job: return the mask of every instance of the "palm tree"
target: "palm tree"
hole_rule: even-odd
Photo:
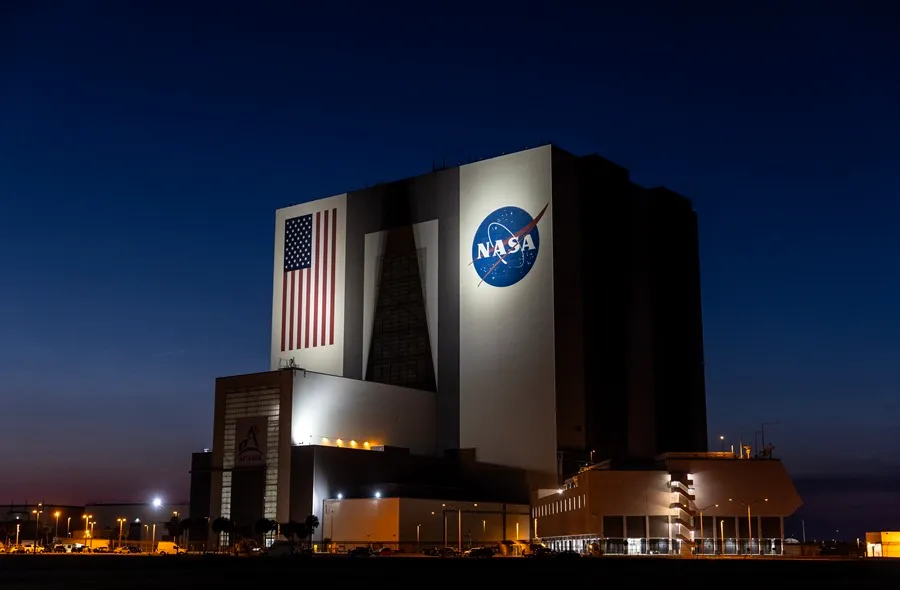
[[[312,546],[312,537],[315,531],[319,526],[319,520],[317,516],[311,514],[306,517],[304,524],[309,541],[310,546]]]
[[[211,527],[217,536],[217,550],[221,544],[221,537],[223,533],[232,533],[235,527],[233,521],[225,517],[221,516],[213,520]]]
[[[269,533],[274,531],[277,529],[278,525],[276,521],[265,518],[261,518],[255,523],[254,527],[254,531],[257,535],[265,537]]]
[[[177,537],[179,533],[179,526],[180,522],[177,516],[173,516],[171,519],[165,522],[164,526],[173,542],[177,542]]]
[[[207,516],[202,518],[192,519],[189,533],[189,537],[202,538],[205,552],[208,541],[210,526],[210,520]]]
[[[186,547],[189,543],[190,538],[189,532],[192,526],[192,520],[189,518],[185,518],[180,521],[178,525],[178,532],[181,539],[180,545]]]

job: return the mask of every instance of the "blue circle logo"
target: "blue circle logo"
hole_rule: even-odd
[[[472,247],[472,265],[480,278],[479,287],[482,282],[495,287],[509,287],[521,281],[529,272],[537,260],[540,243],[538,224],[547,208],[546,204],[539,214],[534,218],[526,211],[518,207],[510,206],[495,210],[483,220],[474,236]]]

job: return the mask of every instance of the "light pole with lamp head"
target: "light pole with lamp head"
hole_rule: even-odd
[[[122,543],[123,532],[123,528],[124,522],[127,520],[124,518],[118,518],[117,521],[119,525],[119,529],[118,546],[121,547]]]
[[[719,438],[721,445],[721,451],[724,452],[724,435],[720,435]]]
[[[59,519],[61,514],[58,510],[54,512],[55,520],[55,525],[54,538],[58,539],[58,531]]]
[[[43,511],[38,509],[32,511],[36,518],[35,533],[35,539],[33,543],[33,553],[36,553],[37,544],[39,533],[40,521],[41,515]],[[43,504],[38,504],[39,509]]]
[[[748,503],[742,501],[729,498],[729,502],[736,502],[744,506],[747,510],[748,532],[748,554],[752,553],[752,530],[751,507],[762,502],[768,502],[768,498],[760,498]],[[760,538],[759,549],[761,549],[761,536]],[[761,530],[757,532],[761,535]]]
[[[92,527],[91,524],[92,515],[88,514],[84,514],[82,517],[85,521],[85,533],[84,538],[87,539],[92,537],[91,532]],[[92,538],[89,546],[93,547],[92,546]]]
[[[451,505],[442,504],[444,516],[444,545],[447,546],[447,537],[448,533],[447,520],[447,508],[457,511],[458,519],[458,551],[462,554],[462,511],[461,507],[455,507]],[[477,507],[478,503],[474,503],[473,506]]]
[[[70,535],[70,528],[71,516],[69,516],[68,518],[67,516],[66,527],[66,533],[67,539]]]
[[[701,509],[698,509],[700,522],[700,552],[702,555],[705,542],[704,538],[703,515],[704,511],[706,511],[712,508],[716,508],[720,505],[716,504],[712,504]],[[715,551],[715,541],[714,543],[714,553]],[[715,530],[714,533],[715,538]]]

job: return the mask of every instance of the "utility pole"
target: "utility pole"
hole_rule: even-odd
[[[773,422],[765,422],[761,423],[761,431],[760,429],[761,437],[761,442],[763,449],[766,445],[765,436],[765,428],[768,424],[769,426],[774,425],[779,425],[781,422],[775,421]]]

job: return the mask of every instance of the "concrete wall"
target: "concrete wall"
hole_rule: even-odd
[[[557,463],[554,327],[552,185],[551,147],[546,146],[460,167],[459,227],[460,351],[460,447],[476,449],[478,460],[538,471],[555,472]],[[514,207],[534,219],[544,212],[535,229],[535,248],[526,257],[524,247],[504,265],[495,246],[484,259],[478,247],[497,242],[522,230],[523,214],[508,222],[522,227],[506,228],[503,220]],[[508,279],[495,286],[483,276],[491,267]],[[513,282],[508,266],[514,264],[528,273]],[[485,228],[502,227],[492,233]],[[484,260],[500,266],[485,266]]]
[[[396,498],[371,499],[325,500],[325,518],[323,524],[323,533],[325,538],[330,538],[336,543],[344,545],[348,548],[358,545],[382,545],[393,546],[398,542],[400,517],[400,500]]]
[[[722,516],[727,515],[746,516],[746,509],[740,502],[749,504],[768,497],[768,501],[756,502],[752,507],[752,516],[791,516],[803,503],[789,475],[781,462],[777,460],[699,459],[667,460],[669,470],[690,473],[693,477],[697,508],[719,504],[719,508],[712,509],[704,514]]]
[[[434,307],[428,309],[430,330],[433,325],[439,329],[430,331],[431,338],[437,333],[436,368],[439,413],[438,436],[440,449],[459,448],[459,168],[454,168],[352,192],[347,194],[345,335],[344,346],[344,377],[359,379],[363,377],[363,368],[367,363],[364,347],[365,335],[372,327],[365,322],[365,271],[366,241],[368,235],[405,225],[433,226],[437,221],[437,260],[425,261],[428,269],[437,270],[437,282],[440,293],[437,302],[437,316],[434,322]],[[417,247],[426,248],[428,257],[434,256],[434,245],[416,236]],[[435,278],[427,271],[423,277],[427,283]]]
[[[777,518],[793,515],[801,502],[786,471],[780,461],[709,459],[680,459],[667,461],[670,471],[689,473],[694,482],[694,510],[704,509],[704,524],[711,533],[713,517],[726,519],[725,535],[746,535],[746,508],[740,501],[748,504],[760,499],[751,509],[754,532],[760,525],[766,537],[781,537]],[[575,478],[577,485],[560,493],[534,498],[538,537],[547,537],[598,533],[602,528],[602,519],[606,517],[635,516],[666,517],[674,512],[668,507],[680,497],[669,489],[670,473],[664,470],[596,470],[583,472]],[[695,525],[699,530],[699,513],[695,519]]]
[[[324,536],[347,547],[362,544],[381,544],[408,552],[414,552],[436,546],[459,547],[460,513],[462,517],[462,549],[482,545],[490,545],[515,537],[517,523],[520,539],[530,539],[529,507],[524,505],[507,505],[496,503],[462,502],[403,498],[355,498],[338,500],[330,499],[325,501]]]
[[[338,439],[349,445],[352,440],[361,445],[366,441],[373,445],[386,445],[407,448],[418,454],[433,454],[436,450],[436,397],[434,393],[296,370],[293,393],[292,438],[294,444],[333,444]]]

